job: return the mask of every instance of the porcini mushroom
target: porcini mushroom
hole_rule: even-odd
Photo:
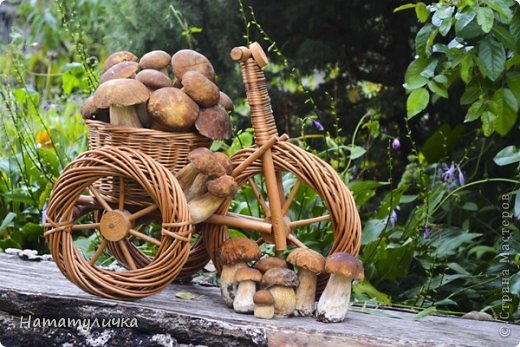
[[[221,176],[226,173],[224,169],[209,149],[203,147],[199,147],[191,151],[188,155],[189,164],[184,167],[175,175],[182,189],[185,191],[190,187],[199,173],[206,174],[212,174],[216,176]]]
[[[358,280],[362,281],[364,278],[364,270],[361,261],[355,257],[345,252],[339,252],[328,256],[325,265],[325,272],[331,274],[326,286],[319,300],[317,308],[317,317],[319,321],[328,322],[339,322],[343,321],[348,310],[351,293],[351,286],[352,280]]]
[[[262,274],[257,270],[252,268],[246,267],[242,267],[237,270],[235,274],[235,281],[238,282],[238,287],[235,296],[233,304],[233,308],[236,312],[245,313],[250,313],[254,312],[255,305],[253,299],[254,295],[256,291],[256,285],[262,278]]]
[[[257,261],[254,267],[261,272],[264,273],[268,270],[274,268],[288,268],[287,262],[284,260],[280,258],[276,257],[266,257]]]
[[[143,55],[139,61],[139,67],[142,69],[153,69],[159,71],[165,75],[168,75],[167,69],[169,65],[171,60],[171,56],[167,52],[160,50],[155,50],[147,53]]]
[[[101,84],[95,92],[93,96],[94,103],[97,108],[110,108],[110,123],[116,125],[140,128],[142,126],[135,109],[134,105],[146,102],[150,95],[148,89],[139,81],[132,79],[114,79]]]
[[[182,81],[183,75],[188,71],[197,71],[201,73],[211,81],[214,81],[215,73],[214,69],[210,61],[203,55],[193,50],[189,49],[182,49],[177,52],[172,56],[171,63],[176,79]]]
[[[215,84],[202,74],[197,71],[188,71],[184,73],[181,81],[182,85],[182,90],[196,102],[199,106],[204,107],[209,107],[213,106],[217,104],[220,98],[219,89]]]
[[[221,105],[216,105],[212,107],[201,109],[198,117],[196,120],[195,125],[200,134],[214,140],[226,140],[230,138],[232,134],[230,118],[225,109]]]
[[[199,107],[190,97],[180,90],[172,87],[158,89],[152,93],[151,93],[147,109],[149,114],[154,121],[162,125],[175,131],[189,131],[194,124],[199,114]]]
[[[118,51],[108,56],[104,63],[103,68],[103,72],[107,71],[109,68],[121,62],[126,61],[131,61],[136,62],[138,61],[138,57],[134,54],[132,52],[126,51]]]
[[[226,94],[224,92],[220,91],[219,94],[220,95],[218,103],[219,104],[224,107],[225,111],[229,111],[233,110],[234,106],[232,101],[230,97]]]
[[[296,306],[295,315],[304,316],[311,316],[314,310],[314,306],[316,294],[317,274],[324,271],[325,259],[322,255],[310,249],[302,248],[296,248],[291,252],[287,258],[287,262],[295,266],[299,269],[298,275],[299,281],[299,285],[296,291]]]
[[[131,61],[123,61],[112,66],[103,73],[100,79],[100,83],[106,82],[110,80],[124,78],[134,78],[138,69],[138,63]]]
[[[254,316],[258,318],[269,319],[273,318],[274,314],[274,298],[269,290],[264,289],[256,292],[253,297],[254,305]]]
[[[191,218],[193,224],[197,224],[206,220],[214,213],[226,198],[231,197],[237,192],[237,185],[233,177],[226,175],[220,177],[207,182],[207,186],[208,192],[203,195],[194,198],[188,202],[188,207]]]
[[[232,163],[230,159],[224,154],[220,152],[212,152],[213,156],[223,168],[224,172],[216,165],[211,169],[200,172],[195,178],[190,186],[185,193],[187,201],[189,201],[196,197],[203,195],[207,192],[207,181],[213,178],[218,178],[224,174],[231,175],[232,171]]]
[[[268,289],[271,293],[274,299],[274,318],[286,318],[294,312],[296,305],[296,295],[293,288],[297,287],[299,283],[297,275],[291,269],[277,268],[273,268],[266,271],[262,277],[261,286],[264,289]]]
[[[84,119],[92,119],[101,121],[105,122],[109,122],[109,109],[100,109],[95,106],[94,101],[93,94],[86,99],[80,109],[80,113]]]
[[[156,90],[162,88],[172,87],[172,82],[168,76],[161,72],[153,69],[144,69],[137,73],[135,78],[144,84],[151,92]]]
[[[231,175],[232,171],[232,163],[229,157],[225,154],[221,152],[214,152],[214,155],[218,162],[221,164],[225,171],[227,175]]]
[[[246,262],[256,260],[262,255],[259,246],[253,241],[249,239],[237,237],[238,238],[231,238],[222,243],[217,252],[217,259],[222,265],[222,270],[220,278],[220,285],[222,298],[228,307],[233,307],[233,304],[238,284],[235,279],[235,274],[238,269],[247,266]]]

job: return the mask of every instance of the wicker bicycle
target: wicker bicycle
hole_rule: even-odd
[[[236,47],[231,52],[231,57],[240,63],[251,116],[255,144],[238,152],[232,157],[233,175],[240,188],[238,196],[254,196],[256,204],[247,204],[248,214],[238,213],[240,206],[230,198],[223,202],[215,214],[198,226],[198,238],[193,238],[195,227],[191,222],[186,200],[174,174],[187,163],[187,155],[192,148],[210,145],[209,140],[195,133],[173,135],[150,129],[132,129],[109,126],[100,122],[89,121],[90,150],[82,154],[65,168],[52,191],[46,214],[45,235],[56,264],[66,277],[87,292],[110,298],[139,298],[158,292],[178,277],[188,277],[203,268],[211,258],[220,272],[220,266],[215,257],[217,248],[228,238],[228,229],[238,229],[248,236],[258,238],[258,244],[274,244],[275,255],[279,255],[289,247],[306,247],[310,240],[300,241],[294,231],[303,228],[298,234],[304,236],[309,226],[320,229],[329,253],[344,251],[357,256],[360,247],[361,223],[351,194],[339,176],[329,164],[289,142],[288,136],[278,134],[262,69],[267,63],[267,57],[257,42],[247,47]],[[82,250],[73,241],[71,233],[77,233],[98,243],[95,250]],[[116,271],[100,266],[100,260],[107,252],[123,266]],[[319,286],[324,287],[326,277],[322,276]],[[313,201],[302,201],[311,196]]]

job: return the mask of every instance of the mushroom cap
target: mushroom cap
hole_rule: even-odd
[[[255,265],[255,268],[262,272],[265,272],[270,269],[275,268],[287,268],[287,262],[284,260],[280,258],[276,257],[266,257],[257,261]]]
[[[225,111],[229,111],[233,110],[234,106],[233,102],[230,97],[226,94],[224,92],[220,91],[219,94],[219,99],[218,104],[219,104],[224,107]]]
[[[220,98],[219,89],[216,84],[211,81],[201,73],[198,71],[186,71],[183,76],[181,83],[183,87],[182,90],[192,98],[198,104],[202,107],[209,107],[213,106],[217,104]]]
[[[343,252],[339,252],[329,255],[326,259],[325,268],[325,272],[333,274],[339,274],[351,278],[362,281],[364,278],[364,269],[361,261],[357,258],[347,253]]]
[[[151,93],[147,108],[150,116],[155,121],[173,130],[180,131],[189,131],[194,124],[199,114],[199,107],[191,98],[179,89],[171,87],[158,89]]]
[[[242,267],[237,270],[235,274],[235,281],[239,282],[244,281],[252,281],[257,282],[261,281],[262,277],[262,273],[261,273],[257,270],[253,268],[246,267]]]
[[[235,194],[237,190],[237,186],[236,182],[234,178],[228,175],[224,175],[215,179],[214,179],[207,182],[207,189],[210,194],[220,198],[225,198],[231,196]]]
[[[269,306],[274,304],[274,298],[270,291],[266,289],[262,289],[255,292],[253,299],[254,304],[258,305],[262,305]]]
[[[98,110],[94,103],[93,96],[94,95],[90,95],[87,99],[86,98],[80,109],[80,113],[84,119],[89,119],[93,118],[93,114],[94,116]]]
[[[224,169],[227,175],[231,175],[233,167],[232,166],[232,162],[228,156],[221,152],[214,152],[213,155],[222,166]]]
[[[188,71],[198,71],[208,78],[209,80],[214,81],[215,74],[214,69],[210,61],[203,55],[193,50],[189,49],[182,49],[175,53],[172,57],[171,62],[174,73],[178,80],[182,80],[184,74]]]
[[[188,158],[191,164],[200,172],[209,176],[213,176],[217,177],[221,176],[225,174],[225,170],[215,157],[213,152],[208,149],[204,147],[200,147],[193,150],[188,154]]]
[[[103,73],[99,82],[102,83],[115,79],[134,78],[137,70],[138,70],[138,64],[133,61],[123,61],[112,66]]]
[[[199,133],[213,140],[226,140],[230,138],[232,134],[231,125],[231,121],[225,109],[221,105],[216,105],[212,107],[201,109],[198,117],[195,123],[195,125]]]
[[[315,251],[307,248],[297,248],[292,251],[287,258],[287,262],[291,263],[297,267],[308,270],[315,273],[320,273],[324,271],[325,265],[325,259],[322,255]]]
[[[132,79],[113,79],[99,85],[93,96],[95,106],[98,108],[109,108],[113,106],[122,107],[129,106],[145,102],[150,98],[150,91],[139,81]]]
[[[138,57],[134,54],[132,52],[126,51],[117,51],[119,52],[115,52],[108,56],[104,63],[103,67],[103,71],[107,70],[114,65],[119,63],[123,61],[131,61],[136,62],[138,61]]]
[[[167,52],[160,50],[155,50],[147,53],[143,55],[139,61],[139,65],[141,69],[148,69],[161,70],[166,68],[170,64],[171,56]]]
[[[230,265],[242,262],[252,261],[257,259],[261,256],[261,252],[259,246],[253,241],[249,239],[241,237],[237,237],[235,238],[231,238],[222,243],[217,253],[217,257],[222,265]]]
[[[151,90],[155,91],[156,90],[162,88],[173,87],[172,82],[168,76],[161,72],[157,70],[153,69],[143,69],[137,74],[135,78],[141,82],[147,87]]]
[[[295,272],[289,269],[283,268],[274,268],[267,270],[264,274],[262,278],[261,284],[262,288],[267,289],[274,286],[298,287],[299,283],[299,279]]]

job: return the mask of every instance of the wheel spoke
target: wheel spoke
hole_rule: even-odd
[[[153,204],[132,214],[128,217],[129,221],[133,221],[148,214],[152,212],[158,208],[158,206],[157,204]]]
[[[137,270],[137,268],[133,258],[132,257],[128,249],[128,248],[124,238],[123,240],[118,241],[119,244],[122,251],[128,267],[132,270]]]
[[[292,234],[288,234],[287,237],[287,239],[298,247],[303,248],[308,248],[305,244],[300,241],[296,236]]]
[[[119,207],[118,205],[119,210],[123,211],[124,210],[125,194],[125,185],[124,178],[123,176],[119,176]]]
[[[132,229],[130,229],[129,233],[134,236],[143,240],[149,243],[151,243],[155,245],[160,247],[161,246],[161,242],[155,238],[142,233],[136,230]]]
[[[223,225],[234,228],[242,229],[251,230],[259,232],[263,234],[272,234],[272,225],[262,220],[258,220],[252,219],[248,216],[243,216],[238,214],[228,215],[224,215],[214,214],[205,221],[205,222],[219,225]]]
[[[89,261],[89,264],[93,266],[95,266],[94,265],[101,255],[106,248],[107,246],[107,240],[103,238],[101,243],[100,245],[94,254]]]
[[[260,205],[266,216],[266,217],[270,217],[271,215],[270,210],[266,202],[263,197],[261,192],[253,177],[249,177],[248,181]]]
[[[88,189],[91,194],[95,196],[96,199],[106,211],[112,211],[112,209],[105,199],[104,199],[94,186],[90,186]]]
[[[285,196],[282,179],[280,171],[275,173],[276,177],[276,180],[280,197],[280,205],[282,205],[282,207],[285,203]],[[284,215],[282,212],[282,216]],[[283,209],[282,210],[283,212]]]
[[[309,224],[316,223],[328,220],[330,219],[330,215],[328,214],[323,216],[306,219],[298,220],[290,222],[289,224],[291,228],[294,228]]]
[[[87,224],[80,224],[72,225],[71,228],[72,231],[81,230],[95,229],[99,228],[100,224],[101,223],[91,223]]]
[[[298,176],[297,180],[291,190],[282,208],[282,215],[286,215],[288,212],[290,206],[296,195],[302,181]]]

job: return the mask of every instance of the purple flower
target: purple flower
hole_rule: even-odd
[[[45,111],[49,111],[53,105],[49,103],[46,103],[43,108]]]
[[[423,238],[429,238],[430,236],[431,231],[429,227],[426,224],[423,229]]]
[[[316,128],[319,131],[323,131],[324,129],[323,125],[318,121],[313,119],[312,120],[313,124]]]
[[[458,175],[458,179],[461,186],[464,185],[465,181],[465,178],[461,169],[460,166],[457,165]]]
[[[389,217],[389,222],[392,228],[394,228],[396,223],[398,219],[398,218],[397,214],[395,210],[392,210]]]
[[[393,140],[391,145],[392,149],[396,150],[400,148],[400,142],[398,138],[396,138]]]
[[[450,167],[445,171],[443,172],[442,177],[445,181],[451,180],[453,178],[455,170],[455,166],[453,162]]]

